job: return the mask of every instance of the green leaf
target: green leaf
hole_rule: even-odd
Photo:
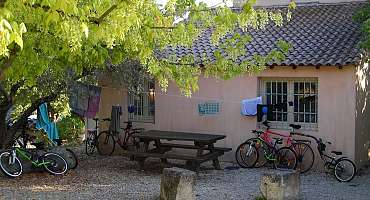
[[[18,33],[14,32],[12,33],[11,33],[10,37],[10,41],[13,42],[14,42],[19,45],[22,50],[23,48],[23,40],[22,38]]]
[[[5,19],[4,18],[1,22],[5,27],[11,31],[12,31],[12,27],[9,22]]]
[[[26,33],[27,31],[27,29],[24,23],[21,23],[20,26],[20,32],[22,33]]]
[[[81,26],[82,30],[84,33],[86,38],[88,38],[89,33],[89,29],[87,25],[85,24],[87,23],[82,23]]]

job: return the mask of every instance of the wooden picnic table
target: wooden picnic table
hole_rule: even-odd
[[[142,133],[135,134],[135,137],[139,139],[144,145],[144,152],[136,152],[132,154],[136,157],[140,164],[140,168],[143,168],[145,159],[151,157],[160,158],[162,162],[167,162],[167,159],[173,159],[186,160],[188,166],[190,166],[192,170],[198,171],[201,163],[212,160],[215,169],[221,169],[218,157],[223,155],[224,152],[231,151],[231,148],[227,148],[215,147],[214,144],[218,141],[227,137],[224,135],[205,134],[197,133],[181,132],[169,131],[150,130]],[[196,150],[196,155],[188,155],[172,153],[168,152],[174,148],[179,149],[192,149]],[[164,143],[163,140],[172,141],[189,141],[194,143],[192,144],[183,144],[167,142]],[[149,149],[151,142],[154,142],[153,148]]]

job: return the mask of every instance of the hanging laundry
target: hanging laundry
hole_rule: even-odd
[[[88,93],[88,85],[85,84],[80,82],[75,82],[75,83],[71,85],[70,90],[69,99],[71,111],[76,114],[80,116],[84,116],[86,111],[88,107],[89,94]]]
[[[48,111],[47,104],[45,103],[41,105],[40,105],[37,111],[37,117],[36,128],[45,130],[48,136],[51,141],[55,141],[55,140],[59,139],[59,136],[56,124],[55,122],[51,122],[48,115]]]
[[[91,118],[95,117],[95,116],[99,109],[100,98],[101,92],[101,88],[96,86],[90,85],[85,84],[80,82],[75,82],[77,83],[72,84],[70,88],[69,101],[71,112],[78,115],[82,117],[86,117]]]
[[[110,130],[116,132],[120,131],[120,118],[122,114],[122,107],[118,105],[114,106],[112,106],[111,119],[110,126]]]
[[[266,116],[266,120],[271,121],[273,121],[273,105],[271,104],[258,104],[257,107],[257,122],[259,122],[263,121],[263,116],[267,115]]]
[[[255,116],[257,113],[257,106],[258,104],[262,104],[262,97],[256,97],[258,98],[248,99],[242,100],[241,105],[241,115],[248,116]]]
[[[101,88],[96,86],[90,85],[89,86],[89,94],[88,107],[86,112],[85,115],[88,118],[94,118],[99,110],[100,97],[101,93]]]

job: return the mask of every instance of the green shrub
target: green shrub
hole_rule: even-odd
[[[66,140],[67,144],[77,144],[81,142],[80,135],[83,134],[84,124],[84,123],[81,119],[77,117],[72,115],[73,116],[67,116],[63,118],[59,121],[57,122],[57,126],[59,134],[60,139],[65,140]]]

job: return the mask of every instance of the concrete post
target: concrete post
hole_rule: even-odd
[[[268,172],[263,174],[261,181],[260,190],[263,196],[264,197],[268,200],[292,200],[299,199],[300,185],[299,172],[295,171],[274,171],[272,172]]]
[[[195,195],[193,191],[194,184],[195,180],[195,173],[192,171],[180,168],[174,167],[172,168],[165,168],[162,175],[161,179],[160,200],[195,200]]]

